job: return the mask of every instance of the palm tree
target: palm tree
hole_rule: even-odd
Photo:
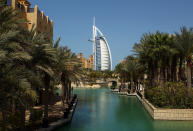
[[[149,78],[151,85],[152,83],[151,87],[155,86],[157,85],[158,77],[157,79],[158,73],[158,62],[157,55],[154,50],[154,53],[153,50],[155,47],[153,40],[153,34],[149,34],[151,33],[147,34],[144,34],[142,38],[141,39],[139,44],[135,44],[133,48],[133,50],[135,53],[134,55],[138,57],[139,59],[139,64],[140,62],[142,66],[143,64],[147,70],[148,80]]]
[[[182,27],[181,30],[181,34],[177,33],[175,33],[176,37],[176,44],[177,48],[180,53],[180,75],[182,75],[181,72],[182,72],[181,69],[182,64],[185,59],[186,62],[186,73],[187,81],[187,85],[189,89],[192,87],[191,82],[191,67],[192,61],[191,61],[193,49],[193,28],[190,28],[189,31],[186,27]]]
[[[51,47],[51,42],[46,40],[44,36],[41,36],[44,34],[37,34],[36,37],[39,37],[39,40],[33,44],[35,45],[32,53],[33,58],[31,62],[32,63],[33,63],[36,68],[42,75],[42,79],[44,83],[45,95],[46,99],[45,97],[44,114],[44,125],[47,126],[48,122],[48,99],[50,86],[50,82],[54,75],[54,67],[55,63],[57,63],[56,55],[56,51],[55,49]]]
[[[138,82],[142,79],[143,79],[144,68],[139,64],[139,61],[137,57],[131,56],[127,56],[124,60],[124,61],[120,63],[116,66],[114,72],[115,70],[115,73],[119,74],[119,79],[120,77],[121,81],[122,84],[126,82],[130,82],[130,84],[131,88],[130,93],[132,93],[134,89],[135,84],[136,85],[138,86]]]
[[[149,34],[145,34],[142,38],[140,42],[140,44],[135,44],[134,47],[134,52],[136,52],[136,56],[139,57],[139,62],[144,65],[147,65],[148,75],[150,79],[151,83],[155,83],[152,85],[155,86],[160,82],[160,83],[163,88],[165,80],[170,81],[172,80],[173,72],[175,75],[176,69],[175,71],[177,59],[176,57],[177,51],[174,46],[174,42],[173,37],[166,33],[161,33],[158,31],[159,32]],[[153,77],[153,81],[151,81],[152,79]],[[171,68],[173,67],[174,69]],[[160,72],[159,70],[160,68]],[[166,72],[167,70],[167,74]]]
[[[114,72],[117,74],[118,74],[119,78],[121,82],[122,85],[124,81],[125,82],[128,78],[128,76],[129,78],[128,73],[125,66],[125,61],[123,61],[123,62],[118,64],[115,68]]]
[[[79,80],[80,80],[82,72],[80,68],[81,67],[80,62],[76,55],[75,54],[71,52],[71,50],[66,47],[59,47],[57,51],[57,57],[59,62],[58,65],[58,74],[60,74],[60,77],[62,85],[62,96],[63,104],[64,104],[66,99],[67,103],[69,102],[71,89],[71,82],[75,82]]]
[[[1,0],[0,3],[0,80],[1,84],[0,95],[1,99],[0,111],[2,112],[3,116],[3,128],[6,129],[6,126],[8,118],[9,117],[13,116],[11,115],[16,115],[17,112],[20,112],[19,120],[20,122],[19,127],[23,128],[25,121],[25,107],[26,105],[30,105],[30,102],[25,100],[32,100],[32,101],[36,99],[36,93],[31,87],[30,80],[29,82],[30,72],[26,67],[25,63],[29,62],[32,58],[30,54],[26,52],[24,47],[22,43],[18,42],[18,39],[20,32],[19,24],[24,21],[19,18],[18,15],[17,11],[14,10],[10,7],[6,7],[4,6],[5,0]],[[10,125],[13,126],[15,125]]]
[[[138,79],[136,76],[137,76],[137,70],[138,64],[136,58],[133,57],[133,56],[129,56],[126,58],[126,62],[125,67],[130,77],[131,89],[130,93],[132,93],[134,88],[135,83],[137,83]]]
[[[19,41],[24,47],[26,51],[30,54],[32,58],[29,62],[25,63],[27,68],[32,71],[35,76],[30,79],[33,87],[37,90],[44,90],[45,95],[44,110],[44,126],[46,127],[48,124],[48,98],[50,90],[50,83],[52,79],[54,76],[54,69],[56,62],[57,64],[56,53],[56,48],[53,47],[55,46],[51,40],[49,40],[47,34],[43,33],[41,33],[35,34],[36,30],[33,25],[32,28],[30,31],[23,29],[21,33],[20,32],[20,37]]]
[[[168,78],[168,80],[170,79],[169,75],[170,75],[169,67],[170,63],[170,55],[171,57],[170,48],[171,50],[170,45],[170,38],[168,34],[166,33],[164,33],[156,32],[156,34],[152,34],[152,41],[154,45],[154,49],[152,49],[152,55],[158,56],[157,57],[158,61],[158,65],[160,68],[160,81],[161,87],[163,87],[166,80]],[[167,75],[165,74],[165,70],[168,70],[168,74]],[[167,78],[165,77],[167,76]]]
[[[0,111],[3,115],[3,129],[8,128],[7,124],[13,128],[11,129],[18,128],[23,129],[25,125],[25,112],[26,108],[31,108],[34,104],[37,99],[37,95],[36,93],[37,89],[45,91],[44,118],[44,123],[46,127],[48,123],[48,98],[51,87],[53,82],[57,81],[59,77],[63,84],[65,88],[65,100],[69,101],[71,92],[71,81],[78,81],[81,77],[81,72],[80,63],[75,54],[71,52],[68,48],[64,47],[58,48],[59,42],[59,38],[55,43],[47,37],[47,34],[41,33],[36,34],[36,29],[33,28],[29,31],[24,29],[19,25],[24,24],[25,21],[20,18],[18,12],[10,7],[4,6],[6,0],[0,0],[0,81],[1,85],[0,92]],[[18,126],[16,123],[7,123],[8,119],[13,116],[17,116],[19,122]]]

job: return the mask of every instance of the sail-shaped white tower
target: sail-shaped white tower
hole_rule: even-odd
[[[93,47],[93,54],[94,66],[94,70],[112,70],[112,61],[111,52],[107,41],[103,34],[95,25],[95,19],[94,17],[93,28],[93,35],[92,39]]]

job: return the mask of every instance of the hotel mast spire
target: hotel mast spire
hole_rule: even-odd
[[[94,65],[93,69],[96,70],[96,42],[95,44],[96,40],[95,42],[96,37],[96,33],[95,22],[95,15],[93,18],[93,37],[92,35],[93,39],[92,37],[93,47],[93,61],[94,59],[93,67]]]
[[[95,27],[95,15],[93,18],[93,24]]]
[[[92,40],[88,40],[91,41],[93,44],[93,55],[94,65],[93,69],[96,70],[112,70],[112,61],[111,52],[107,41],[105,37],[101,31],[95,26],[95,17],[93,17],[93,33]]]

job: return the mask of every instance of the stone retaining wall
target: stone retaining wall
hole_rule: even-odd
[[[143,105],[144,107],[150,115],[154,120],[189,120],[193,121],[193,109],[174,109],[158,108],[154,107],[150,102],[143,97],[142,100],[137,94],[137,93],[132,94],[124,93],[118,93],[118,94],[131,96],[133,95],[137,97]]]
[[[144,107],[148,112],[153,119],[154,119],[154,111],[155,109],[153,105],[150,104],[152,103],[148,103],[150,102],[145,99],[142,99],[142,103],[144,106]]]
[[[143,98],[142,103],[144,106],[144,107],[148,112],[154,120],[193,120],[193,109],[169,109],[155,108],[148,100],[144,99]]]

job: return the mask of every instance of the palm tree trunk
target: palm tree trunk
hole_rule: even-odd
[[[157,86],[158,78],[158,72],[157,63],[156,63],[153,69],[154,69],[153,73],[154,73],[153,77],[154,75],[153,80],[153,84],[154,82],[153,86]]]
[[[160,80],[161,68],[158,68],[158,83],[160,83]]]
[[[131,88],[130,93],[133,93],[133,87],[134,89],[133,85],[134,86],[133,78],[131,74]]]
[[[71,97],[71,81],[69,79],[69,100]]]
[[[153,73],[152,66],[151,62],[148,62],[148,78],[150,81],[150,86],[153,87]]]
[[[20,106],[20,109],[19,109],[21,116],[20,126],[20,130],[23,131],[25,130],[25,107],[24,106]]]
[[[173,66],[172,69],[172,78],[173,82],[177,81],[177,70],[176,66]]]
[[[12,105],[11,103],[12,107],[12,113],[15,113],[16,109],[16,106],[15,101],[16,100],[12,99]]]
[[[173,82],[177,81],[177,67],[176,69],[177,65],[177,60],[178,59],[174,58],[173,59],[170,69],[171,67],[171,79]],[[175,57],[175,56],[174,55],[174,57]]]
[[[44,127],[48,127],[48,101],[49,97],[48,99],[49,95],[49,91],[50,81],[50,77],[46,72],[45,75],[44,81],[45,85],[45,99],[44,112],[44,116],[43,123]]]
[[[187,86],[190,90],[192,86],[191,81],[191,68],[188,62],[187,62],[186,66],[187,80]]]
[[[3,109],[2,114],[2,120],[3,118],[2,123],[2,127],[3,131],[6,130],[7,119],[6,118],[6,113]]]
[[[165,70],[166,72],[166,81],[169,81],[169,74],[167,66]]]
[[[66,96],[66,78],[64,73],[63,72],[61,76],[62,88],[62,94],[63,106],[65,104]]]
[[[64,107],[65,101],[64,103],[65,99],[65,96],[64,98],[65,94],[64,83],[62,81],[62,97],[61,95],[62,99],[62,103]]]
[[[67,80],[67,97],[68,103],[70,100],[70,89],[69,80]]]
[[[171,69],[169,65],[167,68],[167,81],[171,81]]]
[[[179,78],[178,77],[179,81],[182,81],[182,58],[180,56],[179,69],[179,76],[178,74]]]
[[[65,100],[68,104],[68,84],[66,79],[65,81],[65,88],[64,86],[65,90]]]
[[[163,89],[164,87],[164,76],[165,70],[162,66],[162,68],[160,68],[160,85]]]

